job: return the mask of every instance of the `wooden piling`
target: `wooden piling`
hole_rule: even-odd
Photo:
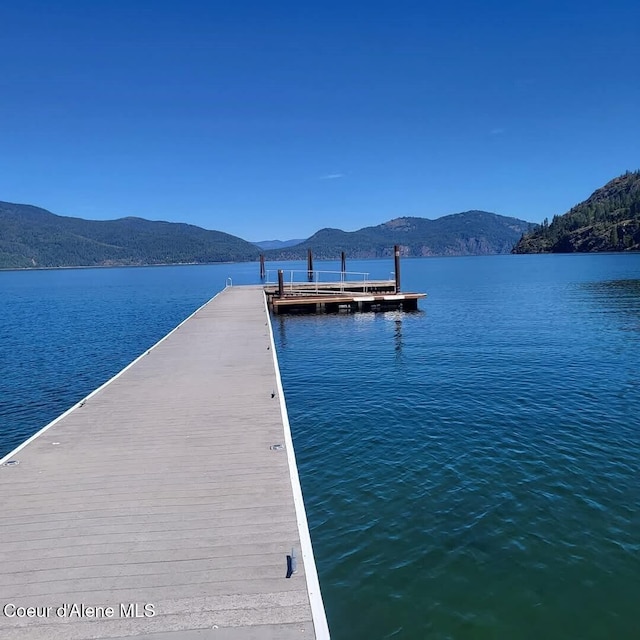
[[[346,255],[344,251],[342,251],[341,254],[341,272],[344,278],[344,275],[346,271]]]
[[[310,283],[313,279],[313,260],[312,251],[310,248],[308,249],[307,258],[308,282],[309,281]]]
[[[265,259],[264,254],[260,254],[260,276],[261,280],[265,280]]]
[[[284,296],[284,289],[283,270],[279,268],[278,273],[278,297],[282,299]]]
[[[401,284],[400,275],[400,250],[399,245],[394,245],[395,275],[395,287],[396,293],[400,291],[400,282]]]

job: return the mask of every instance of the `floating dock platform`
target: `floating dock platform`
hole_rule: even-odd
[[[396,310],[413,311],[418,310],[418,300],[424,298],[427,294],[400,292],[396,280],[369,280],[365,278],[358,280],[349,280],[353,273],[340,273],[341,280],[325,280],[338,274],[334,272],[321,271],[313,272],[314,282],[302,282],[295,279],[297,275],[306,275],[306,272],[288,272],[289,277],[285,283],[284,273],[279,271],[279,285],[267,284],[264,288],[268,302],[274,314],[291,313],[326,313],[376,311]]]
[[[251,640],[329,639],[329,632],[318,581],[263,287],[228,287],[129,366],[0,461],[0,558],[0,637],[4,640],[85,640],[135,638],[139,640]]]
[[[268,302],[274,314],[291,313],[304,313],[381,311],[394,310],[414,311],[418,309],[418,300],[427,296],[422,293],[403,292],[400,288],[400,246],[395,244],[394,249],[395,269],[391,280],[371,280],[368,273],[346,271],[346,255],[342,252],[342,271],[314,271],[311,249],[308,250],[307,270],[289,270],[285,273],[281,268],[277,272],[277,283],[267,282],[264,289]],[[269,281],[268,273],[265,269],[264,256],[260,255],[260,277]]]
[[[349,293],[356,293],[364,295],[377,294],[395,294],[396,285],[394,280],[370,280],[366,279],[354,280],[342,279],[343,272],[321,271],[314,272],[313,276],[317,280],[310,282],[306,282],[292,279],[283,283],[284,295],[297,295]],[[279,294],[278,284],[267,284],[264,288],[269,300]],[[336,280],[323,281],[319,279],[320,275],[338,276]],[[307,274],[307,272],[293,271],[288,274]],[[347,277],[354,274],[346,273]],[[366,276],[369,274],[361,274]]]
[[[327,313],[402,310],[407,311],[414,311],[418,309],[418,300],[425,297],[425,294],[417,293],[383,294],[361,294],[350,292],[338,293],[325,293],[315,294],[308,292],[281,296],[270,296],[271,308],[275,314],[290,313]]]

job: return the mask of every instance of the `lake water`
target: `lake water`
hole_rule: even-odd
[[[390,638],[417,639],[634,639],[640,637],[640,311],[640,254],[630,255],[510,256],[405,260],[402,265],[403,289],[428,292],[419,312],[273,318],[274,332],[325,605],[334,640]],[[257,264],[19,272],[0,272],[0,455],[4,454],[125,366],[222,287],[228,275],[237,284],[257,282]],[[373,277],[388,277],[392,264],[384,260],[349,263],[349,269],[370,272]],[[336,263],[318,264],[317,268],[337,268]]]

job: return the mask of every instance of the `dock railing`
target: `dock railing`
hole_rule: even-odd
[[[319,271],[314,270],[310,281],[308,270],[285,270],[284,285],[285,292],[290,295],[307,295],[311,294],[334,295],[339,295],[345,291],[345,286],[356,284],[361,285],[363,293],[367,293],[370,281],[368,272],[350,272],[323,270]],[[277,270],[267,270],[265,284],[278,286]]]

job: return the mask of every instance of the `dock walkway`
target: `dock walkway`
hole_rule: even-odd
[[[212,640],[329,638],[309,536],[267,309],[261,287],[228,287],[118,375],[9,455],[0,466],[0,637],[4,640],[69,640],[133,638],[140,640]],[[16,607],[37,607],[33,618]]]

